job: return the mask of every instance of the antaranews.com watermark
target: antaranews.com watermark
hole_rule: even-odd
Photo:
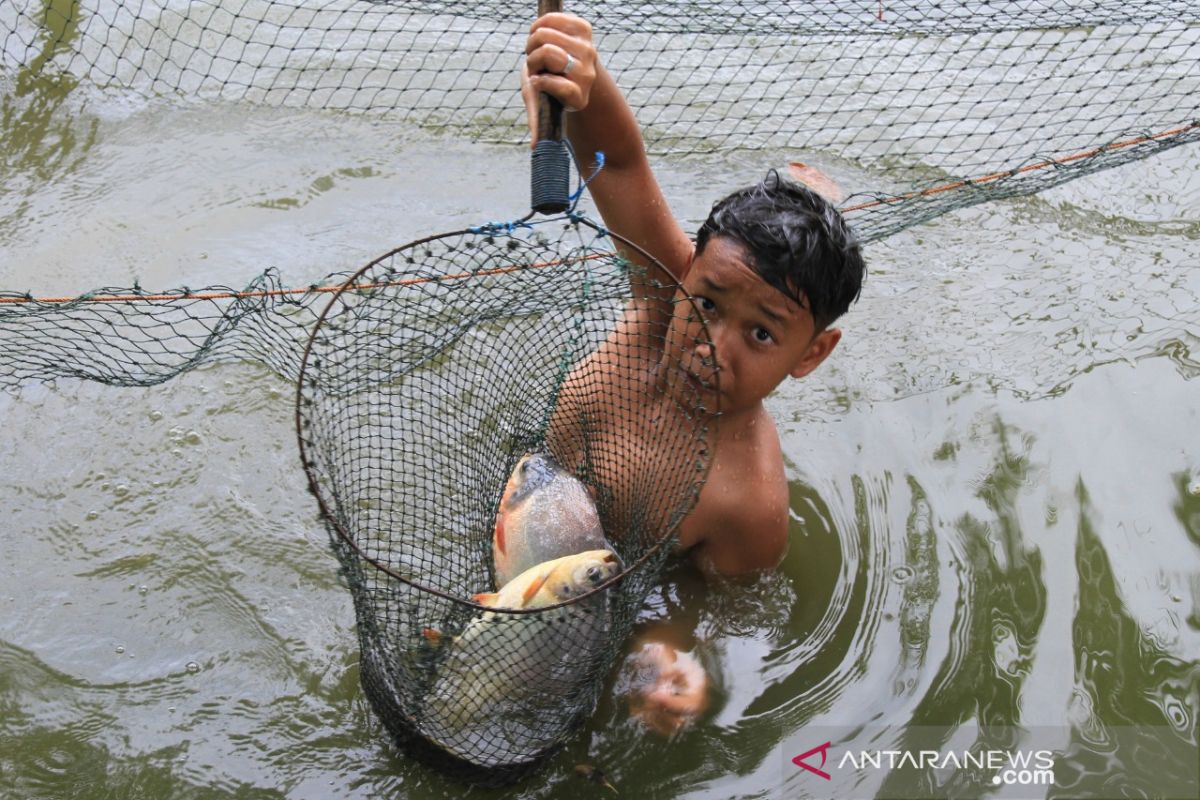
[[[1170,727],[1129,726],[1086,732],[1065,728],[977,728],[969,725],[952,728],[929,727],[832,729],[813,726],[791,737],[783,744],[785,797],[859,798],[881,796],[930,800],[966,796],[1096,798],[1125,797],[1200,798],[1200,749],[1182,733]]]

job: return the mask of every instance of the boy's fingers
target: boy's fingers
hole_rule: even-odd
[[[526,53],[531,54],[539,48],[548,45],[553,45],[574,54],[577,59],[590,60],[594,58],[595,50],[589,37],[571,35],[556,29],[544,28],[532,33],[526,41]]]
[[[526,60],[526,67],[531,75],[546,73],[564,75],[568,73],[568,63],[570,63],[569,73],[574,74],[576,70],[583,66],[581,59],[571,54],[569,50],[558,45],[552,44],[546,44],[529,53]]]
[[[576,83],[566,76],[544,73],[531,76],[530,85],[534,92],[544,92],[556,98],[569,111],[575,111],[584,107],[586,103],[581,89]]]
[[[539,16],[530,26],[531,34],[543,29],[550,28],[558,30],[573,36],[583,36],[591,39],[592,28],[591,24],[582,18],[573,14],[562,12],[557,12]]]
[[[521,76],[521,92],[526,111],[531,137],[531,148],[535,146],[537,142],[537,93],[532,85],[527,65],[523,65]]]
[[[536,139],[536,121],[537,93],[544,92],[556,98],[567,110],[578,111],[586,107],[592,85],[596,76],[596,54],[591,42],[591,25],[581,18],[570,14],[554,13],[539,17],[531,26],[526,45],[526,60],[522,75],[522,91],[532,135]]]

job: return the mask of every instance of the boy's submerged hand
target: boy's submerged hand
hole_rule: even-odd
[[[531,27],[526,46],[526,60],[522,70],[522,95],[526,107],[532,140],[531,146],[536,144],[537,118],[537,94],[544,92],[556,98],[568,111],[579,111],[587,106],[597,70],[597,56],[592,41],[591,24],[579,17],[563,13],[551,13],[538,18]]]
[[[669,736],[681,731],[707,709],[708,702],[708,676],[703,666],[693,653],[678,650],[670,644],[660,641],[648,641],[633,656],[641,679],[632,687],[630,699],[631,714],[659,734]]]

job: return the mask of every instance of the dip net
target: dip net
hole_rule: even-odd
[[[719,380],[692,355],[706,334],[698,311],[661,267],[635,268],[612,252],[607,235],[581,218],[540,222],[535,229],[462,231],[414,243],[387,255],[352,276],[321,313],[302,362],[298,399],[298,429],[305,470],[334,536],[334,545],[352,590],[358,623],[363,687],[385,725],[407,747],[478,782],[515,778],[569,736],[589,712],[669,549],[668,535],[694,503],[707,471],[713,395],[681,380],[682,370]],[[471,595],[497,586],[492,537],[502,490],[516,462],[527,452],[546,454],[590,488],[601,524],[623,567],[601,585],[576,586],[581,593],[543,607],[485,609]]]

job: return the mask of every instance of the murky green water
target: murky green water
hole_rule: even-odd
[[[713,707],[695,728],[668,742],[634,724],[616,688],[585,732],[531,780],[493,796],[556,797],[608,796],[573,775],[577,762],[599,764],[625,797],[981,796],[1157,796],[1193,767],[1200,702],[1200,233],[1200,155],[1193,146],[1070,184],[1042,196],[961,211],[872,247],[865,298],[844,320],[845,344],[817,376],[782,387],[769,401],[781,432],[792,493],[792,547],[781,570],[750,585],[706,587],[686,568],[670,572],[645,614],[694,621],[699,652],[721,684]],[[291,387],[254,365],[221,365],[148,389],[115,389],[66,381],[0,396],[0,505],[7,513],[0,560],[0,795],[7,797],[459,797],[467,790],[396,751],[359,690],[353,612],[299,468],[292,428]],[[527,153],[442,140],[384,121],[312,112],[130,99],[62,85],[8,87],[3,94],[0,287],[61,296],[103,285],[242,285],[268,265],[299,286],[424,234],[524,213]],[[1024,726],[1073,754],[1057,767],[1073,788],[994,787],[930,770],[868,771],[833,789],[788,760],[834,729],[848,729],[840,744],[902,741],[909,731],[940,727],[973,741],[973,728]],[[795,155],[773,153],[661,165],[676,211],[694,227],[713,198]],[[1102,746],[1104,730],[1151,730],[1140,749]],[[845,169],[837,175],[851,189],[871,178]]]

